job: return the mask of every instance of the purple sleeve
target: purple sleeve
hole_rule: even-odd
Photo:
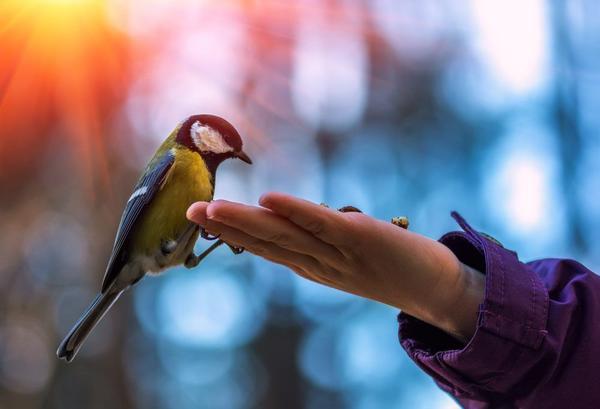
[[[486,274],[485,297],[479,309],[476,332],[466,345],[461,344],[440,330],[404,313],[399,314],[399,334],[401,345],[418,365],[433,378],[440,387],[455,397],[465,408],[600,408],[600,277],[573,260],[546,259],[525,264],[519,261],[516,254],[488,237],[475,231],[458,215],[454,215],[465,232],[451,232],[440,239],[464,263]]]

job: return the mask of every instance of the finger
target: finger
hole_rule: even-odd
[[[274,243],[268,242],[254,237],[234,228],[221,223],[208,220],[206,227],[207,232],[213,235],[219,235],[219,238],[227,243],[235,246],[242,247],[251,252],[257,255],[272,258],[282,262],[287,262],[304,268],[317,269],[317,262],[313,257],[303,254],[297,253],[279,246]]]
[[[272,192],[263,195],[259,201],[260,205],[287,219],[308,232],[326,242],[335,245],[343,243],[347,243],[350,234],[347,221],[341,213],[323,206],[285,194]]]
[[[333,283],[326,280],[302,268],[287,262],[278,261],[267,256],[261,256],[266,260],[274,263],[279,264],[291,270],[296,274],[301,277],[313,282],[320,284],[326,285],[333,288],[336,288]]]
[[[342,254],[334,247],[322,241],[288,220],[267,209],[219,200],[209,204],[205,212],[208,220],[213,220],[232,227],[258,239],[273,243],[280,247],[296,252],[309,255],[332,264],[341,262],[343,258]]]
[[[191,221],[201,226],[205,226],[207,221],[206,216],[206,210],[209,204],[208,202],[196,202],[191,205],[188,209],[186,213],[186,217]]]
[[[291,269],[304,277],[317,282],[332,286],[334,282],[332,278],[322,276],[317,273],[322,270],[318,261],[310,256],[298,253],[292,251],[278,246],[274,243],[269,242],[258,239],[236,229],[220,223],[208,220],[206,228],[209,233],[214,235],[219,234],[220,239],[231,245],[244,248],[248,251],[254,254],[276,263],[281,264]]]

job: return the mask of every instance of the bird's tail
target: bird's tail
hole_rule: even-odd
[[[71,362],[79,350],[86,338],[122,293],[124,291],[115,291],[111,292],[109,288],[107,292],[98,294],[97,296],[82,316],[69,332],[58,348],[57,353],[58,358]]]

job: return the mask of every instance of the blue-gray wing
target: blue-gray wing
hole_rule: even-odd
[[[105,292],[112,283],[125,264],[129,261],[128,242],[136,224],[143,214],[148,205],[162,185],[174,161],[173,153],[167,152],[157,163],[152,169],[145,172],[139,180],[134,189],[125,207],[117,232],[113,249],[104,277],[102,285],[102,292]]]

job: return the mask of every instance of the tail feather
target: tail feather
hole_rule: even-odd
[[[57,353],[58,358],[71,362],[81,347],[87,337],[122,293],[123,291],[110,292],[109,292],[97,294],[97,296],[81,317],[69,332],[58,348]]]

